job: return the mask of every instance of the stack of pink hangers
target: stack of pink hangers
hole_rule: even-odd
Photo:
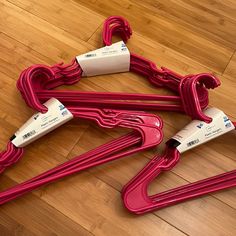
[[[210,118],[206,116],[202,113],[202,109],[206,108],[208,104],[208,93],[206,88],[214,88],[220,85],[219,79],[210,74],[203,74],[182,76],[163,68],[158,70],[153,62],[147,60],[141,57],[131,54],[131,61],[130,70],[146,77],[150,82],[156,86],[160,86],[168,88],[180,94],[173,96],[145,94],[109,93],[62,91],[53,91],[52,89],[62,85],[70,85],[79,81],[82,77],[82,70],[75,58],[70,65],[63,66],[61,64],[50,67],[43,65],[35,65],[23,71],[17,83],[17,86],[23,97],[27,105],[40,112],[45,112],[48,110],[41,104],[53,97],[59,100],[68,108],[75,106],[77,110],[83,107],[90,108],[103,108],[141,110],[152,110],[183,111],[191,117],[196,119],[200,119],[209,122]],[[110,17],[105,21],[103,35],[105,45],[110,45],[113,33],[119,33],[125,41],[131,36],[131,30],[127,21],[120,17]],[[16,162],[23,154],[22,149],[15,149],[13,145],[9,142],[7,151],[3,153],[2,169]],[[127,102],[127,100],[142,100],[146,102]],[[156,101],[153,103],[148,103],[145,101]],[[12,152],[14,149],[14,156]]]
[[[84,108],[81,110],[75,107],[69,109],[75,117],[91,118],[97,120],[100,127],[110,128],[118,126],[136,130],[128,134],[107,143],[86,153],[72,159],[57,167],[43,173],[21,184],[19,184],[11,188],[0,193],[0,205],[17,197],[38,187],[64,177],[88,168],[94,166],[126,156],[157,145],[162,141],[163,135],[161,130],[162,126],[162,121],[157,116],[149,114],[133,112],[127,112],[111,111],[111,114],[108,112],[104,114],[98,114],[102,111],[98,109],[88,109]]]
[[[148,94],[104,93],[72,91],[53,91],[52,89],[61,85],[68,85],[73,84],[80,80],[83,72],[76,60],[69,65],[64,66],[60,64],[52,67],[41,65],[35,65],[23,71],[18,81],[17,86],[28,106],[40,112],[48,112],[43,103],[53,97],[61,101],[75,117],[95,120],[101,127],[112,128],[118,126],[136,130],[135,131],[114,140],[67,162],[25,182],[0,193],[0,203],[3,204],[40,186],[85,169],[158,145],[162,140],[162,122],[159,117],[141,112],[124,111],[124,109],[135,110],[156,110],[179,111],[184,112],[192,118],[210,122],[211,118],[206,116],[202,111],[208,104],[208,95],[207,88],[215,88],[220,84],[218,79],[209,74],[190,75],[183,77],[165,68],[157,69],[154,63],[131,53],[130,71],[143,75],[154,85],[168,88],[176,92],[177,96],[164,96]],[[163,170],[171,169],[179,160],[179,152],[168,143],[165,155],[161,157],[155,157],[123,190],[123,198],[126,207],[133,212],[142,213],[182,201],[189,198],[228,187],[234,186],[234,173],[228,173],[192,184],[149,197],[146,190],[148,184]],[[112,34],[119,34],[125,42],[131,36],[131,30],[127,21],[120,17],[109,17],[104,24],[103,39],[105,45],[111,45]],[[0,155],[2,171],[8,166],[17,161],[23,154],[23,148],[16,148],[10,141],[7,150]],[[150,104],[145,101],[156,101]]]
[[[81,107],[93,107],[119,109],[138,110],[152,110],[175,111],[184,112],[194,119],[200,119],[208,122],[211,120],[202,113],[202,109],[206,108],[208,104],[208,94],[207,89],[214,89],[220,85],[220,81],[212,74],[204,73],[193,75],[182,76],[165,68],[158,69],[154,63],[140,56],[131,53],[130,64],[130,71],[146,77],[152,84],[158,87],[165,87],[177,93],[179,95],[171,96],[166,96],[150,94],[130,94],[126,93],[90,92],[66,91],[58,93],[50,90],[61,85],[70,85],[79,81],[82,77],[83,72],[80,66],[74,58],[71,64],[65,65],[59,64],[51,67],[43,65],[35,65],[23,71],[18,81],[17,86],[28,105],[34,109],[42,112],[46,111],[39,101],[45,101],[54,96],[62,102],[69,99],[70,103],[75,103]],[[103,41],[106,46],[112,44],[112,35],[117,34],[126,42],[132,33],[129,25],[127,21],[121,17],[114,16],[109,18],[104,22],[103,35]],[[146,102],[133,102],[136,100],[141,100]],[[156,101],[151,103],[147,101]]]

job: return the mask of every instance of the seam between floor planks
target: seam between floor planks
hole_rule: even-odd
[[[226,71],[234,56],[235,54],[236,56],[236,49],[235,49],[230,58],[229,61],[226,66],[224,70],[221,75],[224,76],[225,72]]]

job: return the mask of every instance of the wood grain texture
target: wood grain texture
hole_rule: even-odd
[[[236,2],[232,0],[219,1],[215,0],[140,1],[126,0],[57,0],[53,1],[43,0],[0,0],[0,125],[1,129],[0,146],[3,150],[8,139],[28,118],[33,112],[25,104],[15,86],[16,81],[21,71],[32,64],[46,64],[51,65],[62,61],[69,62],[74,56],[102,46],[101,37],[102,22],[110,15],[122,15],[128,19],[133,29],[133,34],[128,44],[129,49],[154,61],[159,66],[164,66],[182,74],[212,72],[220,78],[222,85],[214,91],[210,91],[210,104],[224,110],[232,119],[236,120],[236,79],[236,41]],[[120,196],[121,187],[131,178],[156,154],[164,149],[164,143],[156,148],[110,163],[85,171],[39,189],[21,198],[0,207],[0,236],[19,235],[29,236],[44,235],[120,235],[181,236],[185,235],[196,236],[202,235],[213,236],[236,236],[236,189],[226,190],[142,216],[135,216],[129,213],[123,208]],[[81,120],[73,120],[28,147],[22,160],[5,172],[0,178],[1,190],[32,177],[92,148],[121,135],[126,131],[121,129],[109,130],[98,128],[95,124]],[[236,168],[235,142],[236,132],[228,134],[183,155],[179,164],[171,171],[163,175],[151,184],[149,191],[155,193],[227,171]],[[84,79],[70,89],[86,91],[113,91],[166,94],[170,92],[162,89],[156,90],[145,79],[130,73],[125,73]],[[182,114],[174,113],[158,112],[165,122],[164,131],[166,140],[188,123],[190,119]]]

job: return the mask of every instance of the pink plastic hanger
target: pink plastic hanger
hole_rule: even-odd
[[[69,108],[75,117],[82,117],[96,120],[101,127],[112,128],[117,126],[132,129],[136,130],[135,131],[114,140],[90,151],[62,164],[31,179],[15,186],[0,193],[0,204],[3,204],[43,185],[49,183],[66,176],[76,173],[85,169],[111,161],[146,149],[158,145],[163,139],[162,127],[163,125],[161,119],[155,115],[150,115],[140,112],[116,111],[102,111],[98,109],[85,109],[79,110],[76,108]],[[98,113],[100,119],[98,120]]]
[[[207,194],[211,193],[236,186],[236,170],[231,171],[218,175],[179,187],[150,196],[148,194],[148,187],[152,181],[160,175],[164,171],[172,169],[178,162],[180,158],[180,154],[176,147],[176,143],[171,140],[166,144],[166,150],[164,156],[156,156],[132,179],[125,185],[122,191],[122,196],[123,202],[126,208],[130,211],[137,214],[141,214],[160,209],[166,207],[191,199]],[[233,122],[234,127],[236,128],[236,123]]]
[[[163,124],[160,118],[153,114],[149,114],[142,112],[121,111],[117,110],[104,110],[92,108],[79,108],[75,107],[68,107],[68,110],[77,118],[81,118],[88,119],[96,121],[99,126],[105,128],[109,128],[122,127],[135,130],[137,131],[135,137],[130,139],[132,144],[134,142],[131,140],[136,140],[137,144],[141,142],[140,146],[120,154],[123,156],[128,155],[157,145],[162,141],[163,135],[161,131]],[[14,146],[10,141],[7,146],[7,150],[1,153],[0,154],[0,171],[2,172],[7,167],[13,164],[19,160],[23,155],[23,148],[18,148]]]

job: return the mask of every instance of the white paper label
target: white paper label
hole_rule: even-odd
[[[61,102],[54,98],[49,99],[44,105],[49,109],[46,113],[38,113],[32,116],[15,134],[11,140],[12,143],[17,147],[23,147],[41,137],[60,126],[73,118],[73,116],[71,113]]]
[[[175,135],[172,139],[173,139],[179,142],[180,144],[176,147],[179,151],[181,153],[197,146],[215,138],[228,132],[235,129],[234,125],[224,113],[224,112],[216,108],[209,108],[204,111],[205,112],[203,113],[212,118],[212,122],[210,123],[206,123],[202,121],[196,120],[194,120],[189,124],[182,130]]]
[[[81,67],[83,71],[83,76],[91,76],[107,74],[122,72],[126,72],[129,71],[130,65],[130,53],[128,49],[123,41],[122,41],[115,43],[110,46],[106,46],[102,48],[80,55],[76,57],[77,61]]]

